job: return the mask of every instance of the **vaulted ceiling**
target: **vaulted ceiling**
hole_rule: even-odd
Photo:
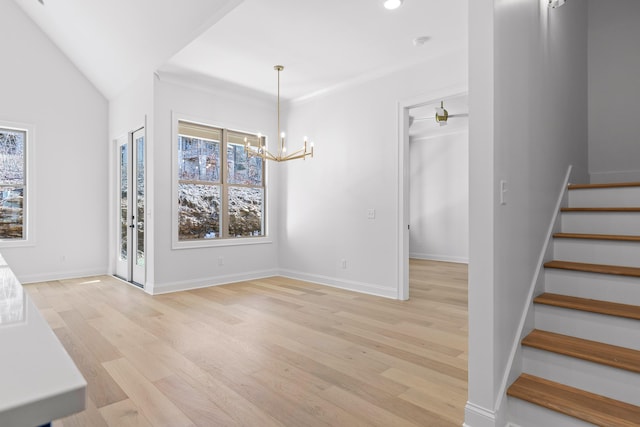
[[[465,50],[467,43],[467,0],[405,0],[402,7],[393,11],[385,10],[380,0],[41,0],[14,0],[105,96],[111,100],[140,76],[152,72],[196,80],[203,84],[227,83],[270,94],[276,92],[276,76],[273,66],[280,63],[285,66],[282,76],[282,97],[288,99],[305,97],[360,79],[372,78],[458,50]],[[413,40],[419,37],[429,37],[424,44],[414,45]]]

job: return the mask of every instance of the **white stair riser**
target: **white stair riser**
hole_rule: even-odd
[[[551,352],[525,347],[523,353],[523,370],[527,373],[589,392],[601,395],[635,405],[640,405],[640,374]]]
[[[593,424],[585,422],[569,416],[542,407],[517,398],[508,397],[509,413],[509,418],[514,421],[507,427],[538,427],[542,426],[553,427],[593,427]]]
[[[535,304],[535,327],[539,329],[580,338],[633,349],[640,350],[640,321],[580,311],[539,304]]]
[[[631,235],[640,235],[640,213],[631,212],[610,212],[606,213],[600,212],[564,212],[561,216],[561,228],[564,233],[604,234]]]
[[[640,278],[612,275],[597,274],[555,269],[545,269],[544,276],[546,292],[572,296],[583,298],[593,299],[640,306]]]
[[[570,207],[636,207],[640,206],[640,187],[623,187],[621,188],[587,189],[575,190],[569,190],[568,202]]]
[[[557,238],[553,240],[554,255],[554,259],[558,260],[600,264],[640,267],[640,242],[609,241],[601,240],[572,239],[562,238]]]

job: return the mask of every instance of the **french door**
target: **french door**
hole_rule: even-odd
[[[117,190],[117,205],[118,213],[116,271],[117,276],[140,287],[144,287],[145,279],[145,210],[146,206],[145,197],[145,130],[141,128],[117,142],[117,177],[118,181]]]

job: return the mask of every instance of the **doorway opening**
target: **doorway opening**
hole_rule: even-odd
[[[400,196],[399,281],[398,298],[404,300],[409,298],[409,270],[411,265],[417,265],[415,260],[425,260],[468,264],[468,186],[468,97],[465,91],[447,91],[436,98],[412,100],[399,105],[400,141]],[[442,102],[449,115],[444,125],[436,120],[436,109],[442,108]]]
[[[116,172],[117,210],[118,225],[116,229],[117,236],[115,276],[139,287],[144,288],[145,280],[146,250],[145,221],[146,204],[145,141],[145,129],[141,128],[116,141],[116,148],[117,168]]]

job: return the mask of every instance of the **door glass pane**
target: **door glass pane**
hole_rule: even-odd
[[[136,194],[136,216],[137,222],[136,226],[137,230],[137,249],[136,264],[143,267],[145,263],[144,231],[145,213],[145,183],[144,158],[145,150],[144,137],[136,138],[136,185],[137,189]]]
[[[128,200],[127,196],[128,190],[127,173],[128,167],[127,146],[123,144],[120,148],[120,260],[127,260],[127,246],[128,224]]]
[[[230,237],[237,237],[260,236],[264,235],[263,215],[264,203],[264,189],[260,188],[238,187],[228,187],[229,225],[228,231]]]
[[[220,185],[208,185],[179,183],[178,190],[179,240],[210,239],[220,237],[220,215],[221,193]]]

